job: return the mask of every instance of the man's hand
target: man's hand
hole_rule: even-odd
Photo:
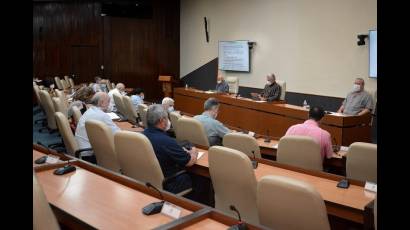
[[[193,163],[194,165],[197,159],[198,152],[196,148],[197,147],[192,147],[191,150],[188,150],[184,148],[184,149],[191,157],[190,161],[185,165],[188,167],[189,167],[193,165]]]

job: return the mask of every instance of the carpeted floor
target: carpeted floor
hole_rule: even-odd
[[[35,124],[35,121],[39,119],[46,119],[46,117],[45,113],[41,110],[39,106],[33,106],[33,143],[37,143],[39,142],[44,145],[47,146],[51,144],[62,143],[62,141],[61,137],[58,132],[58,131],[51,133],[47,131],[43,130],[42,132],[39,131],[41,128],[46,126],[46,121],[45,121],[43,126],[41,121],[37,124]],[[61,151],[65,151],[64,147],[59,147],[55,150]]]

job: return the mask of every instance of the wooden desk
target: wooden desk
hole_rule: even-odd
[[[136,132],[143,132],[144,130],[143,128],[139,127],[134,127],[134,125],[127,121],[114,121],[115,124],[122,130],[124,130]]]
[[[325,202],[327,208],[328,214],[332,215],[355,222],[360,223],[364,223],[364,210],[366,205],[374,199],[375,193],[364,191],[364,183],[362,182],[351,180],[351,186],[347,189],[343,189],[336,187],[337,184],[343,177],[331,174],[306,170],[295,167],[282,164],[275,162],[262,159],[258,159],[259,163],[258,168],[254,170],[257,181],[258,180],[267,175],[277,175],[289,177],[309,183],[320,193]],[[203,151],[204,155],[198,160],[194,166],[188,168],[189,171],[204,176],[210,177],[209,170],[208,155],[208,151],[203,149],[198,149],[198,151]]]
[[[277,139],[285,134],[287,130],[290,126],[304,122],[308,117],[308,110],[302,107],[283,103],[283,101],[270,103],[264,102],[262,103],[256,102],[250,99],[214,93],[208,93],[199,90],[180,88],[174,88],[175,109],[192,114],[199,114],[203,112],[203,102],[210,97],[216,97],[220,102],[220,110],[218,116],[218,120],[225,124],[253,131],[257,133],[265,134],[269,131],[269,136],[273,136]],[[327,114],[322,120],[320,127],[328,131],[336,140],[337,144],[347,146],[356,141],[370,142],[371,138],[371,126],[370,128],[371,115],[367,114],[362,116],[352,116]]]

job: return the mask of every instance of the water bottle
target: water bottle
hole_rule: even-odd
[[[188,89],[188,84],[186,84],[185,87],[185,89]]]
[[[307,106],[307,101],[305,99],[303,103],[303,108],[306,108]]]

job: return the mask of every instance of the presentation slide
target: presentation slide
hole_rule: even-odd
[[[377,30],[370,30],[369,33],[369,76],[375,78],[377,78]]]
[[[249,48],[248,41],[219,41],[219,49],[218,64],[220,70],[237,71],[250,72],[249,61]]]

